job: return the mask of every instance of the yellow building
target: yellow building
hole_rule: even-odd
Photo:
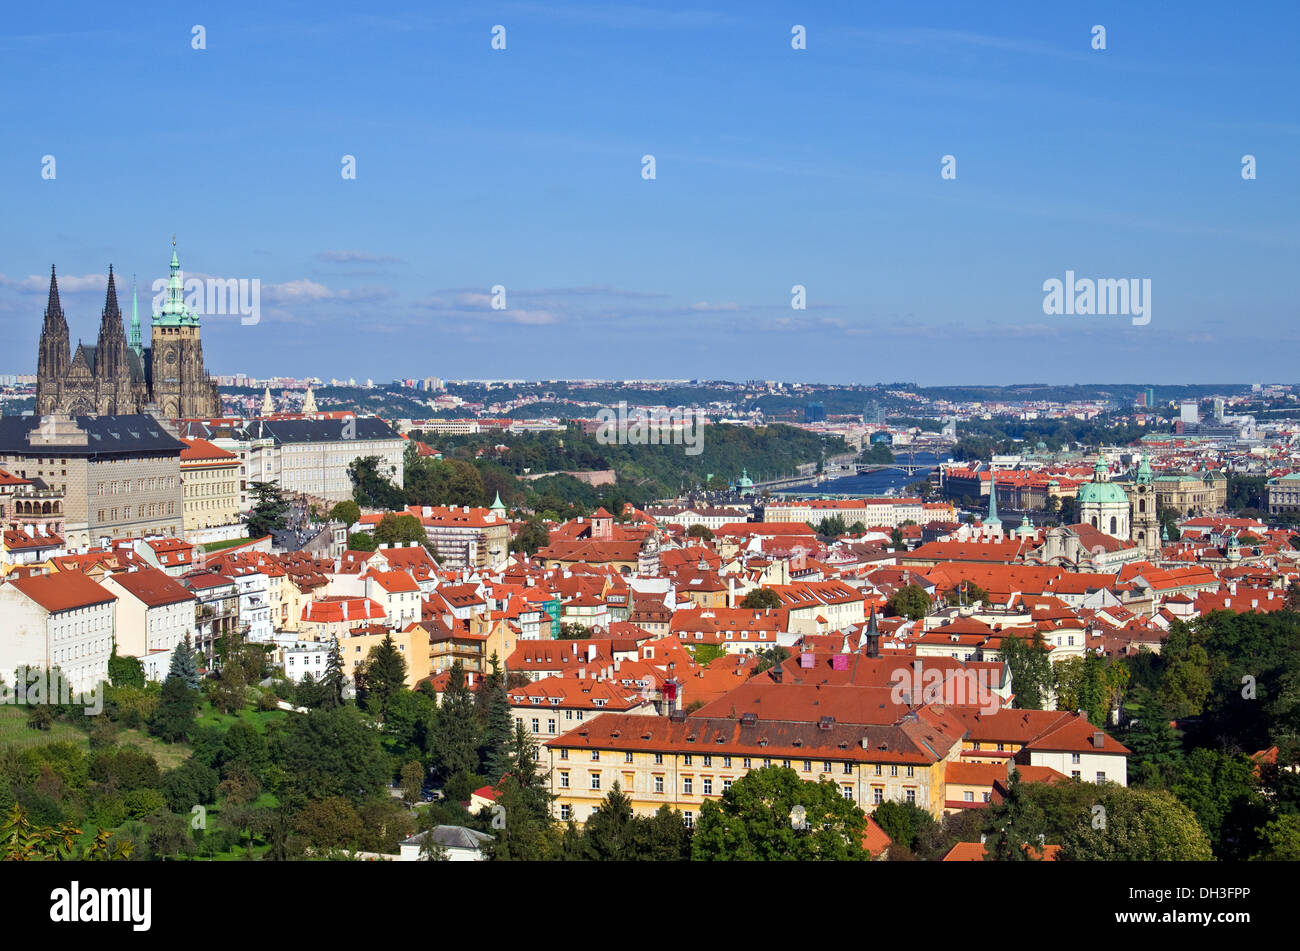
[[[182,486],[182,523],[184,531],[233,524],[240,520],[239,503],[240,494],[239,457],[203,439],[185,439],[186,449],[180,453],[180,475]]]
[[[761,720],[749,713],[734,717],[657,717],[604,713],[546,743],[556,814],[563,821],[585,822],[617,780],[637,814],[649,816],[664,804],[682,811],[688,825],[693,824],[705,799],[716,799],[751,769],[775,765],[794,769],[802,780],[835,782],[843,796],[856,802],[868,813],[885,800],[912,802],[940,819],[945,806],[945,767],[960,755],[960,735],[940,730],[935,724],[915,718],[890,726],[867,726],[835,723],[830,717],[820,722]]]

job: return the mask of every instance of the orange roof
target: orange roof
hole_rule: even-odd
[[[8,583],[47,611],[52,613],[114,602],[116,597],[86,575],[76,571],[62,571],[52,574],[15,579]]]
[[[182,464],[188,462],[200,462],[235,465],[239,462],[238,456],[221,448],[206,440],[199,438],[183,438],[186,448],[179,454]]]

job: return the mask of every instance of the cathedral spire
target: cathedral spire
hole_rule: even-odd
[[[990,470],[990,496],[988,516],[985,520],[985,525],[1000,530],[1001,522],[997,510],[997,495],[996,470]]]
[[[56,266],[52,265],[47,306],[45,313],[45,321],[47,325],[52,321],[64,321],[55,271]]]
[[[113,320],[120,327],[121,316],[112,265],[110,265],[105,307],[102,316],[102,324]]]

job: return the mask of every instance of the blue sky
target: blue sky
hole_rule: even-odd
[[[187,274],[261,280],[260,323],[213,317],[204,322],[205,359],[214,374],[477,378],[768,378],[833,382],[912,380],[922,383],[1292,381],[1300,329],[1295,279],[1300,252],[1299,4],[1256,5],[1091,3],[581,4],[132,3],[116,7],[58,2],[10,8],[0,41],[0,372],[33,372],[49,264],[57,263],[73,337],[95,338],[108,264],[147,287],[164,273],[174,231]],[[1127,317],[1044,316],[1042,283],[1069,270],[1082,277],[1151,279],[1151,323],[1135,327]],[[941,156],[956,156],[957,179],[940,179]],[[807,27],[807,50],[791,49],[792,25]],[[792,285],[807,287],[807,310],[791,309]],[[1242,155],[1256,156],[1258,179],[1242,180]],[[488,293],[503,284],[508,309],[492,310]],[[642,180],[642,155],[655,155],[657,179]],[[191,49],[192,25],[206,27],[206,50]],[[1091,49],[1093,25],[1105,26],[1107,50]],[[491,49],[493,25],[506,27],[506,50]],[[356,156],[356,180],[340,176],[343,155]],[[55,156],[56,179],[41,179],[42,156]]]

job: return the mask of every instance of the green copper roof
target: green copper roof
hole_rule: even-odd
[[[1153,473],[1146,455],[1141,455],[1138,467],[1135,481],[1139,483],[1146,484],[1152,482],[1153,478]]]
[[[985,524],[1001,526],[1001,521],[997,514],[996,479],[994,474],[990,472],[990,496],[988,516],[985,520]]]
[[[1076,500],[1078,504],[1093,503],[1101,504],[1118,503],[1128,504],[1128,497],[1121,487],[1111,482],[1094,482],[1087,483],[1080,487],[1077,493]]]
[[[170,275],[167,285],[166,296],[160,313],[153,316],[154,324],[165,326],[199,326],[199,315],[187,311],[184,300],[184,281],[173,239],[173,252],[170,263]]]
[[[496,509],[500,509],[504,510],[505,506],[500,498],[499,491],[495,495],[495,499],[493,503],[490,508],[495,510]]]

